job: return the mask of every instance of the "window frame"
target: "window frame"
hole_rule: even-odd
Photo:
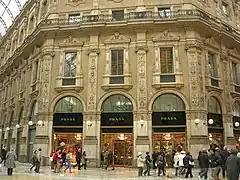
[[[221,9],[221,10],[223,14],[224,15],[228,17],[229,17],[230,13],[229,4],[227,2],[223,1],[222,0]]]
[[[160,46],[159,49],[159,55],[160,69],[160,74],[169,75],[167,74],[171,75],[175,74],[176,71],[175,66],[175,61],[174,54],[175,56],[174,51],[174,47],[172,46],[165,46],[167,47]],[[165,72],[167,73],[162,72],[161,56],[161,49],[162,49],[166,48],[165,49],[169,48],[170,49],[171,47],[172,53],[172,71],[174,72]],[[166,62],[166,67],[168,67],[167,63]]]
[[[207,53],[207,57],[208,67],[211,68],[210,77],[214,79],[218,79],[219,78],[218,67],[217,59],[219,59],[217,57],[218,55],[212,51],[208,50]],[[215,69],[212,70],[212,66],[209,60],[209,54],[213,55],[213,59],[212,60],[214,61],[212,61],[215,68]],[[215,72],[216,76],[214,76],[212,72]]]
[[[171,16],[171,8],[169,7],[159,7],[157,8],[158,16],[161,18],[170,18]],[[163,15],[159,14],[162,13],[161,12],[165,14]],[[170,14],[167,14],[168,13]]]
[[[115,21],[124,21],[125,17],[125,13],[124,9],[121,9],[117,10],[112,10],[111,15],[112,15],[112,19]],[[115,12],[120,12],[124,14],[122,14],[123,16],[121,18],[117,19],[115,18],[114,13],[117,13]]]
[[[64,79],[67,78],[65,79],[70,78],[76,78],[77,74],[77,58],[78,54],[77,51],[64,51],[64,55],[63,68],[63,77]],[[75,55],[75,75],[73,76],[65,76],[65,69],[66,65],[65,67],[66,63],[66,55],[69,53],[75,53],[76,57]]]

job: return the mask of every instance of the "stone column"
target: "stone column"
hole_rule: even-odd
[[[205,95],[204,80],[205,74],[204,69],[204,65],[202,65],[203,60],[204,56],[202,52],[202,43],[196,39],[192,39],[187,41],[186,46],[187,57],[188,61],[189,77],[189,87],[190,101],[189,106],[190,104],[190,109],[186,111],[187,136],[187,145],[188,149],[193,155],[193,157],[197,157],[199,151],[203,148],[208,148],[208,128],[206,120],[207,120],[207,113],[205,109],[205,98],[204,93]],[[195,119],[199,119],[199,123],[195,124]]]
[[[232,118],[232,114],[223,114],[223,119],[224,135],[224,143],[227,147],[228,145],[228,148],[235,148],[236,142],[235,137],[234,139],[233,125]]]
[[[137,107],[136,112],[134,115],[134,139],[135,149],[133,149],[133,157],[136,158],[137,153],[140,152],[149,152],[150,150],[150,143],[149,130],[153,127],[150,125],[149,127],[148,120],[148,115],[147,88],[147,71],[146,67],[147,67],[146,63],[147,59],[147,54],[148,48],[146,44],[146,32],[137,32],[137,42],[136,46],[137,64],[137,96]]]
[[[96,109],[97,107],[97,76],[98,56],[99,52],[98,43],[98,35],[91,35],[90,38],[90,45],[88,53],[89,58],[88,73],[88,84],[87,105],[87,110],[83,123],[84,132],[83,137],[84,142],[83,149],[87,154],[90,161],[90,166],[97,166],[99,157],[98,150],[98,146],[100,142],[100,138],[96,136],[97,134],[98,129],[100,128],[99,123]]]

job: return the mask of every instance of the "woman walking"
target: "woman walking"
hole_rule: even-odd
[[[17,158],[13,148],[12,147],[11,151],[8,152],[6,156],[6,164],[8,176],[12,176],[13,170],[13,168],[17,167],[16,166],[15,162],[16,158]]]
[[[68,168],[70,173],[71,173],[71,166],[72,154],[69,150],[68,153],[66,155],[66,160],[67,166],[65,170],[64,171],[65,173]]]
[[[138,152],[137,160],[138,174],[139,177],[143,176],[143,169],[145,164],[145,160],[142,156],[142,153],[140,152]]]
[[[193,177],[192,173],[193,163],[194,161],[191,155],[190,156],[190,152],[187,152],[185,157],[183,159],[184,166],[187,170],[185,177],[186,178],[188,178],[189,174],[192,179]]]
[[[31,166],[30,171],[32,171],[32,169],[36,166],[37,158],[37,150],[35,150],[33,154],[32,161],[32,168]]]
[[[81,164],[80,168],[83,166],[86,171],[87,158],[85,157],[87,156],[85,150],[82,155],[82,157],[81,161],[82,165]]]

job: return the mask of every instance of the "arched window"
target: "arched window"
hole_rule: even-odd
[[[58,101],[55,107],[54,112],[59,113],[78,113],[83,112],[83,106],[81,102],[78,98],[72,96],[68,96],[63,98]]]
[[[123,95],[113,95],[109,97],[103,102],[102,107],[102,112],[132,112],[133,110],[133,106],[131,101],[130,100],[130,99]]]
[[[240,102],[235,102],[233,105],[233,116],[240,117]]]
[[[18,118],[18,120],[17,124],[20,124],[23,117],[23,112],[24,108],[22,107],[21,107]]]
[[[220,104],[218,100],[214,97],[210,97],[208,103],[208,111],[209,113],[222,114],[222,112]]]
[[[156,98],[156,99],[153,104],[152,110],[155,112],[160,112],[177,111],[185,111],[185,105],[182,99],[178,96],[174,94],[163,94]]]

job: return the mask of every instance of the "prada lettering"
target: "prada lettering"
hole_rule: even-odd
[[[161,117],[161,120],[168,120],[172,121],[173,120],[177,120],[177,117]]]
[[[67,121],[65,122],[75,121],[75,118],[61,118],[61,121]]]
[[[121,122],[125,120],[123,117],[119,117],[121,118],[109,118],[109,121],[114,122]]]

